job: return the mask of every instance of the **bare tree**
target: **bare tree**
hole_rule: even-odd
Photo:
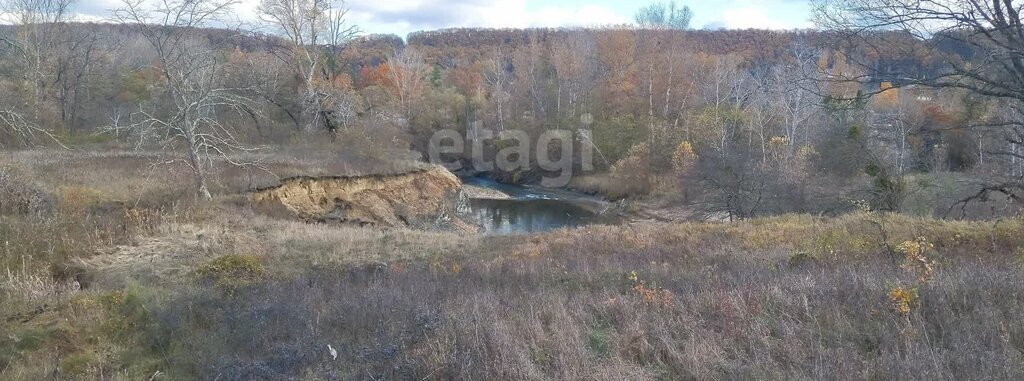
[[[820,74],[816,67],[816,61],[820,54],[819,50],[811,47],[807,44],[798,42],[794,44],[791,50],[793,61],[788,63],[775,66],[773,70],[775,87],[774,97],[776,109],[781,116],[784,136],[789,142],[788,156],[792,156],[799,147],[809,144],[810,127],[809,122],[820,109],[816,95],[822,92],[817,86],[821,83]]]
[[[68,16],[68,9],[74,0],[0,0],[0,23],[15,25],[15,34],[10,37],[0,35],[0,46],[5,47],[15,55],[20,62],[24,87],[31,93],[23,95],[16,105],[8,107],[0,112],[0,132],[10,136],[22,144],[31,145],[38,143],[38,138],[44,136],[56,141],[52,134],[40,126],[40,118],[47,82],[54,77],[54,53],[60,43],[61,30]]]
[[[936,88],[953,88],[964,89],[975,96],[998,101],[1010,110],[1005,115],[1019,114],[1024,107],[1024,23],[1021,19],[1022,1],[1012,0],[819,0],[814,9],[819,26],[835,31],[847,46],[876,53],[898,53],[930,58],[936,67],[922,72],[880,72],[870,63],[860,62],[864,76],[833,78],[844,81],[875,81],[879,74],[898,79],[896,86],[921,85]],[[992,178],[977,195],[966,200],[983,199],[994,193],[1000,193],[1019,203],[1024,203],[1024,176],[1010,176],[1006,178]],[[977,126],[1001,131],[1012,147],[1024,144],[1019,138],[1024,130],[1024,120],[1004,117],[994,121],[973,121]],[[990,153],[1022,159],[1019,148]]]
[[[58,138],[45,129],[38,126],[25,118],[21,113],[17,112],[12,109],[0,110],[0,146],[3,146],[3,141],[14,141],[23,146],[30,147],[36,145],[42,140],[50,140],[65,148]]]
[[[636,14],[634,18],[637,24],[642,28],[664,28],[684,30],[689,28],[693,13],[689,6],[678,7],[674,1],[669,1],[669,4],[661,3],[653,3],[640,9]]]
[[[358,27],[347,23],[348,9],[343,1],[335,0],[262,0],[259,10],[261,19],[277,33],[285,37],[289,43],[287,48],[276,52],[279,58],[291,66],[304,92],[304,111],[309,126],[322,126],[334,136],[342,124],[334,110],[347,108],[338,104],[345,98],[338,95],[330,85],[333,81],[333,73],[326,68],[327,62],[337,56],[340,48],[359,33]]]
[[[17,26],[16,38],[0,37],[0,42],[10,45],[23,62],[25,80],[32,92],[32,100],[36,103],[41,102],[44,96],[44,82],[49,76],[53,55],[52,49],[57,45],[59,33],[55,30],[68,18],[68,9],[74,0],[0,0],[0,15],[5,16],[0,22],[13,24]]]
[[[1013,0],[986,1],[974,0],[942,1],[936,0],[821,0],[816,9],[817,22],[820,26],[832,29],[874,51],[903,51],[917,49],[934,57],[946,58],[947,65],[933,75],[915,75],[911,73],[896,73],[909,82],[934,86],[963,88],[979,94],[1024,101],[1024,26],[1019,15],[1021,4]],[[977,49],[981,54],[979,59],[967,60],[953,52],[942,51],[940,45],[951,41]],[[917,44],[908,44],[906,36],[913,37]]]
[[[771,128],[777,123],[778,116],[773,107],[778,98],[776,89],[780,87],[777,76],[773,75],[776,70],[769,72],[761,71],[752,73],[748,81],[752,89],[745,113],[749,136],[748,141],[753,142],[755,135],[761,154],[761,164],[768,163],[769,143],[775,135]]]
[[[394,53],[388,62],[390,69],[387,73],[389,81],[394,85],[397,98],[400,104],[401,112],[404,118],[410,119],[415,98],[422,92],[427,82],[425,78],[430,67],[425,63],[423,55],[416,49],[412,47],[407,47]]]
[[[586,100],[593,91],[596,84],[594,78],[598,76],[594,74],[597,66],[593,63],[598,60],[594,37],[590,32],[583,30],[574,30],[568,32],[561,38],[554,41],[551,51],[552,57],[552,67],[555,71],[558,83],[557,91],[556,114],[560,120],[558,122],[561,127],[561,119],[573,121],[587,112],[586,107]]]
[[[546,64],[543,58],[548,54],[536,35],[530,33],[527,44],[512,52],[512,64],[515,69],[515,74],[512,79],[511,86],[513,98],[524,103],[521,107],[529,107],[534,121],[544,121],[548,116],[548,110],[546,106],[544,87]]]
[[[495,57],[488,62],[487,69],[484,73],[484,79],[489,89],[490,95],[487,99],[492,103],[496,113],[498,132],[505,131],[506,114],[505,113],[506,103],[510,101],[511,96],[508,90],[509,83],[511,82],[511,75],[506,68],[507,64],[507,57],[501,53],[500,48]]]
[[[98,45],[100,38],[95,31],[87,30],[76,32],[66,31],[62,46],[55,55],[55,77],[53,81],[55,97],[59,107],[61,121],[67,129],[74,131],[78,122],[78,114],[82,106],[85,87],[93,68],[97,63],[100,54]]]
[[[145,0],[124,0],[123,6],[114,12],[115,19],[121,23],[133,25],[156,52],[162,83],[162,103],[150,108],[143,107],[134,115],[131,128],[139,130],[143,136],[160,138],[156,143],[165,148],[182,148],[185,152],[185,158],[171,160],[189,168],[193,176],[196,193],[202,200],[211,198],[207,183],[207,174],[217,158],[236,165],[246,165],[233,158],[233,154],[252,150],[243,145],[229,125],[221,122],[218,114],[223,111],[235,112],[240,115],[253,115],[257,112],[252,108],[244,90],[220,87],[217,80],[222,76],[222,63],[209,41],[198,33],[199,28],[217,20],[228,12],[236,0],[161,0],[150,7]]]
[[[714,57],[701,74],[705,79],[700,85],[699,92],[703,99],[707,120],[711,125],[705,127],[711,127],[710,131],[699,131],[703,133],[710,133],[715,141],[713,143],[714,148],[723,153],[729,151],[729,143],[739,131],[736,118],[732,114],[736,111],[741,110],[747,103],[752,87],[745,83],[750,79],[739,69],[739,59],[734,56]],[[690,135],[689,131],[686,135]]]

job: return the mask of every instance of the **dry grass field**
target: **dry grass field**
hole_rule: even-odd
[[[494,237],[438,232],[348,227],[275,219],[253,213],[241,192],[284,171],[307,171],[301,161],[269,161],[269,171],[219,170],[212,203],[189,202],[187,174],[151,167],[150,155],[27,152],[4,154],[0,170],[0,378],[15,380],[60,379],[172,380],[337,379],[1009,379],[1024,379],[1024,223],[1020,218],[981,222],[944,221],[868,212],[833,218],[793,215],[731,223],[642,223],[620,226],[593,226],[531,235]],[[351,170],[363,173],[385,170],[368,164]]]

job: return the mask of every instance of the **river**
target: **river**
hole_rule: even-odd
[[[520,186],[499,183],[484,177],[470,177],[461,179],[464,184],[496,190],[508,195],[508,199],[470,199],[470,204],[474,218],[482,227],[485,234],[502,235],[530,233],[591,224],[618,224],[622,219],[612,213],[606,213],[612,205],[598,198],[580,193],[562,190],[530,186]]]

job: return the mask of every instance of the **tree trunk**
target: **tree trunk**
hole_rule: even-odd
[[[199,152],[197,152],[196,139],[192,126],[185,126],[183,129],[184,135],[188,149],[188,159],[192,172],[197,198],[201,201],[206,201],[213,198],[209,191],[207,186],[205,173],[202,161],[199,157]]]

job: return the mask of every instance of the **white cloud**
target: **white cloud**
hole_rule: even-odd
[[[403,36],[415,31],[457,27],[482,27],[505,28],[617,25],[632,22],[633,11],[649,1],[641,0],[630,5],[616,0],[581,0],[577,1],[549,0],[348,0],[347,5],[351,8],[350,21],[368,33],[392,33]],[[812,25],[807,20],[807,0],[719,0],[714,2],[693,5],[697,17],[695,26],[736,29],[756,28],[775,29],[807,28]],[[108,19],[109,10],[120,6],[122,0],[78,0],[73,9],[81,20],[98,21]],[[240,0],[232,15],[233,20],[256,22],[260,0]]]
[[[722,16],[722,22],[725,28],[732,29],[741,28],[770,29],[784,29],[790,26],[781,20],[769,18],[766,11],[756,6],[749,6],[747,7],[737,8],[726,10]]]
[[[608,8],[600,6],[587,5],[578,8],[554,7],[545,7],[535,12],[527,12],[522,16],[529,21],[527,26],[534,27],[584,26],[592,26],[611,25],[628,23],[629,19],[624,17]]]
[[[501,1],[481,0],[458,0],[454,1],[432,0],[399,0],[394,3],[372,2],[352,3],[353,21],[372,32],[406,34],[413,31],[455,27],[473,27],[508,28],[574,26],[620,24],[629,20],[606,7],[597,5],[546,5],[538,8],[530,7],[528,0],[505,0]]]
[[[72,8],[76,15],[92,20],[108,18],[110,11],[123,6],[123,1],[119,0],[79,0],[72,4]]]
[[[805,2],[789,0],[733,0],[721,5],[722,10],[718,17],[707,25],[713,28],[740,29],[795,29],[812,27],[814,25],[807,19]]]
[[[107,17],[99,15],[90,14],[86,14],[78,12],[74,12],[71,17],[74,21],[79,22],[92,22],[99,23],[108,22],[109,20]]]

